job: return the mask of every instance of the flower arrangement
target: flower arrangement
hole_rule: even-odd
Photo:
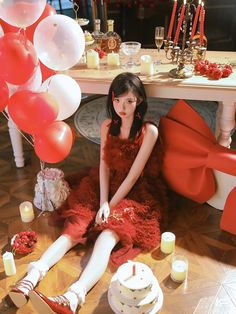
[[[15,254],[16,253],[24,255],[29,253],[32,252],[37,242],[37,235],[35,231],[32,231],[28,230],[26,231],[22,231],[14,235],[11,240],[11,245],[13,249],[13,253]]]
[[[222,78],[226,78],[226,77],[230,76],[233,71],[232,66],[228,64],[220,64],[215,62],[211,62],[207,60],[203,61],[198,61],[195,65],[194,70],[195,68],[195,73],[202,75],[214,80],[218,80]]]

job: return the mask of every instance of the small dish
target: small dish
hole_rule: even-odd
[[[88,19],[83,18],[79,18],[76,20],[77,22],[80,26],[84,26],[88,25],[89,21]]]

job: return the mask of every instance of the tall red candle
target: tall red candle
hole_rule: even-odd
[[[167,38],[171,38],[173,28],[175,17],[177,6],[177,0],[174,0],[174,2],[172,12],[171,18],[170,22],[169,27]]]
[[[204,44],[203,43],[204,31],[204,27],[205,13],[204,4],[202,1],[202,5],[200,15],[200,45]]]
[[[195,34],[197,24],[199,16],[201,5],[201,0],[199,0],[199,3],[197,7],[194,19],[193,26],[191,32],[191,34],[190,39],[192,40]]]
[[[183,3],[179,19],[176,32],[174,39],[174,45],[178,42],[180,31],[182,25],[185,12],[186,2],[186,0],[184,0],[184,3]]]

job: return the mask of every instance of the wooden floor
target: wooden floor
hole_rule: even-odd
[[[169,278],[171,256],[165,256],[160,252],[158,247],[149,254],[140,254],[136,260],[148,264],[152,269],[158,279],[164,294],[164,303],[160,313],[165,314],[236,314],[236,237],[219,229],[219,224],[221,212],[206,204],[201,205],[182,198],[179,201],[179,209],[171,212],[168,229],[176,234],[177,240],[176,251],[187,256],[189,263],[189,271],[188,280],[183,284],[176,284]],[[38,259],[42,253],[59,234],[60,230],[48,225],[48,214],[42,215],[31,223],[25,224],[21,222],[19,214],[19,204],[23,201],[33,199],[36,174],[39,170],[39,163],[32,148],[24,141],[25,148],[26,166],[20,169],[15,168],[10,142],[4,117],[0,115],[0,242],[2,255],[9,248],[9,239],[17,232],[31,228],[38,232],[38,242],[35,251],[27,256],[16,256],[17,275],[5,277],[2,261],[0,265],[0,296],[2,300],[0,307],[0,313],[13,314],[30,314],[35,313],[30,302],[21,309],[17,309],[11,304],[6,296],[11,285],[25,274],[29,262]],[[47,295],[51,295],[64,292],[69,285],[76,280],[84,266],[91,252],[89,248],[76,247],[69,252],[58,264],[51,269],[43,281],[38,285],[38,289]],[[88,166],[93,165],[97,162],[99,149],[98,145],[90,142],[83,138],[77,136],[73,149],[69,157],[60,164],[52,165],[61,169],[68,174]],[[107,290],[113,273],[108,269],[101,280],[89,293],[86,298],[86,303],[79,313],[84,314],[112,314],[107,299]],[[36,208],[35,215],[40,213]],[[72,118],[69,123],[73,123]]]

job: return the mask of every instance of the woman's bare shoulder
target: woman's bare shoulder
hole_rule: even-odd
[[[108,132],[111,121],[111,119],[105,119],[102,123],[100,129],[101,134],[105,134],[104,133],[106,134]]]
[[[111,123],[111,119],[108,118],[106,119],[102,122],[101,127],[104,128],[109,127],[110,123]]]
[[[150,122],[146,122],[145,125],[145,133],[153,136],[158,137],[158,127],[154,124]]]

